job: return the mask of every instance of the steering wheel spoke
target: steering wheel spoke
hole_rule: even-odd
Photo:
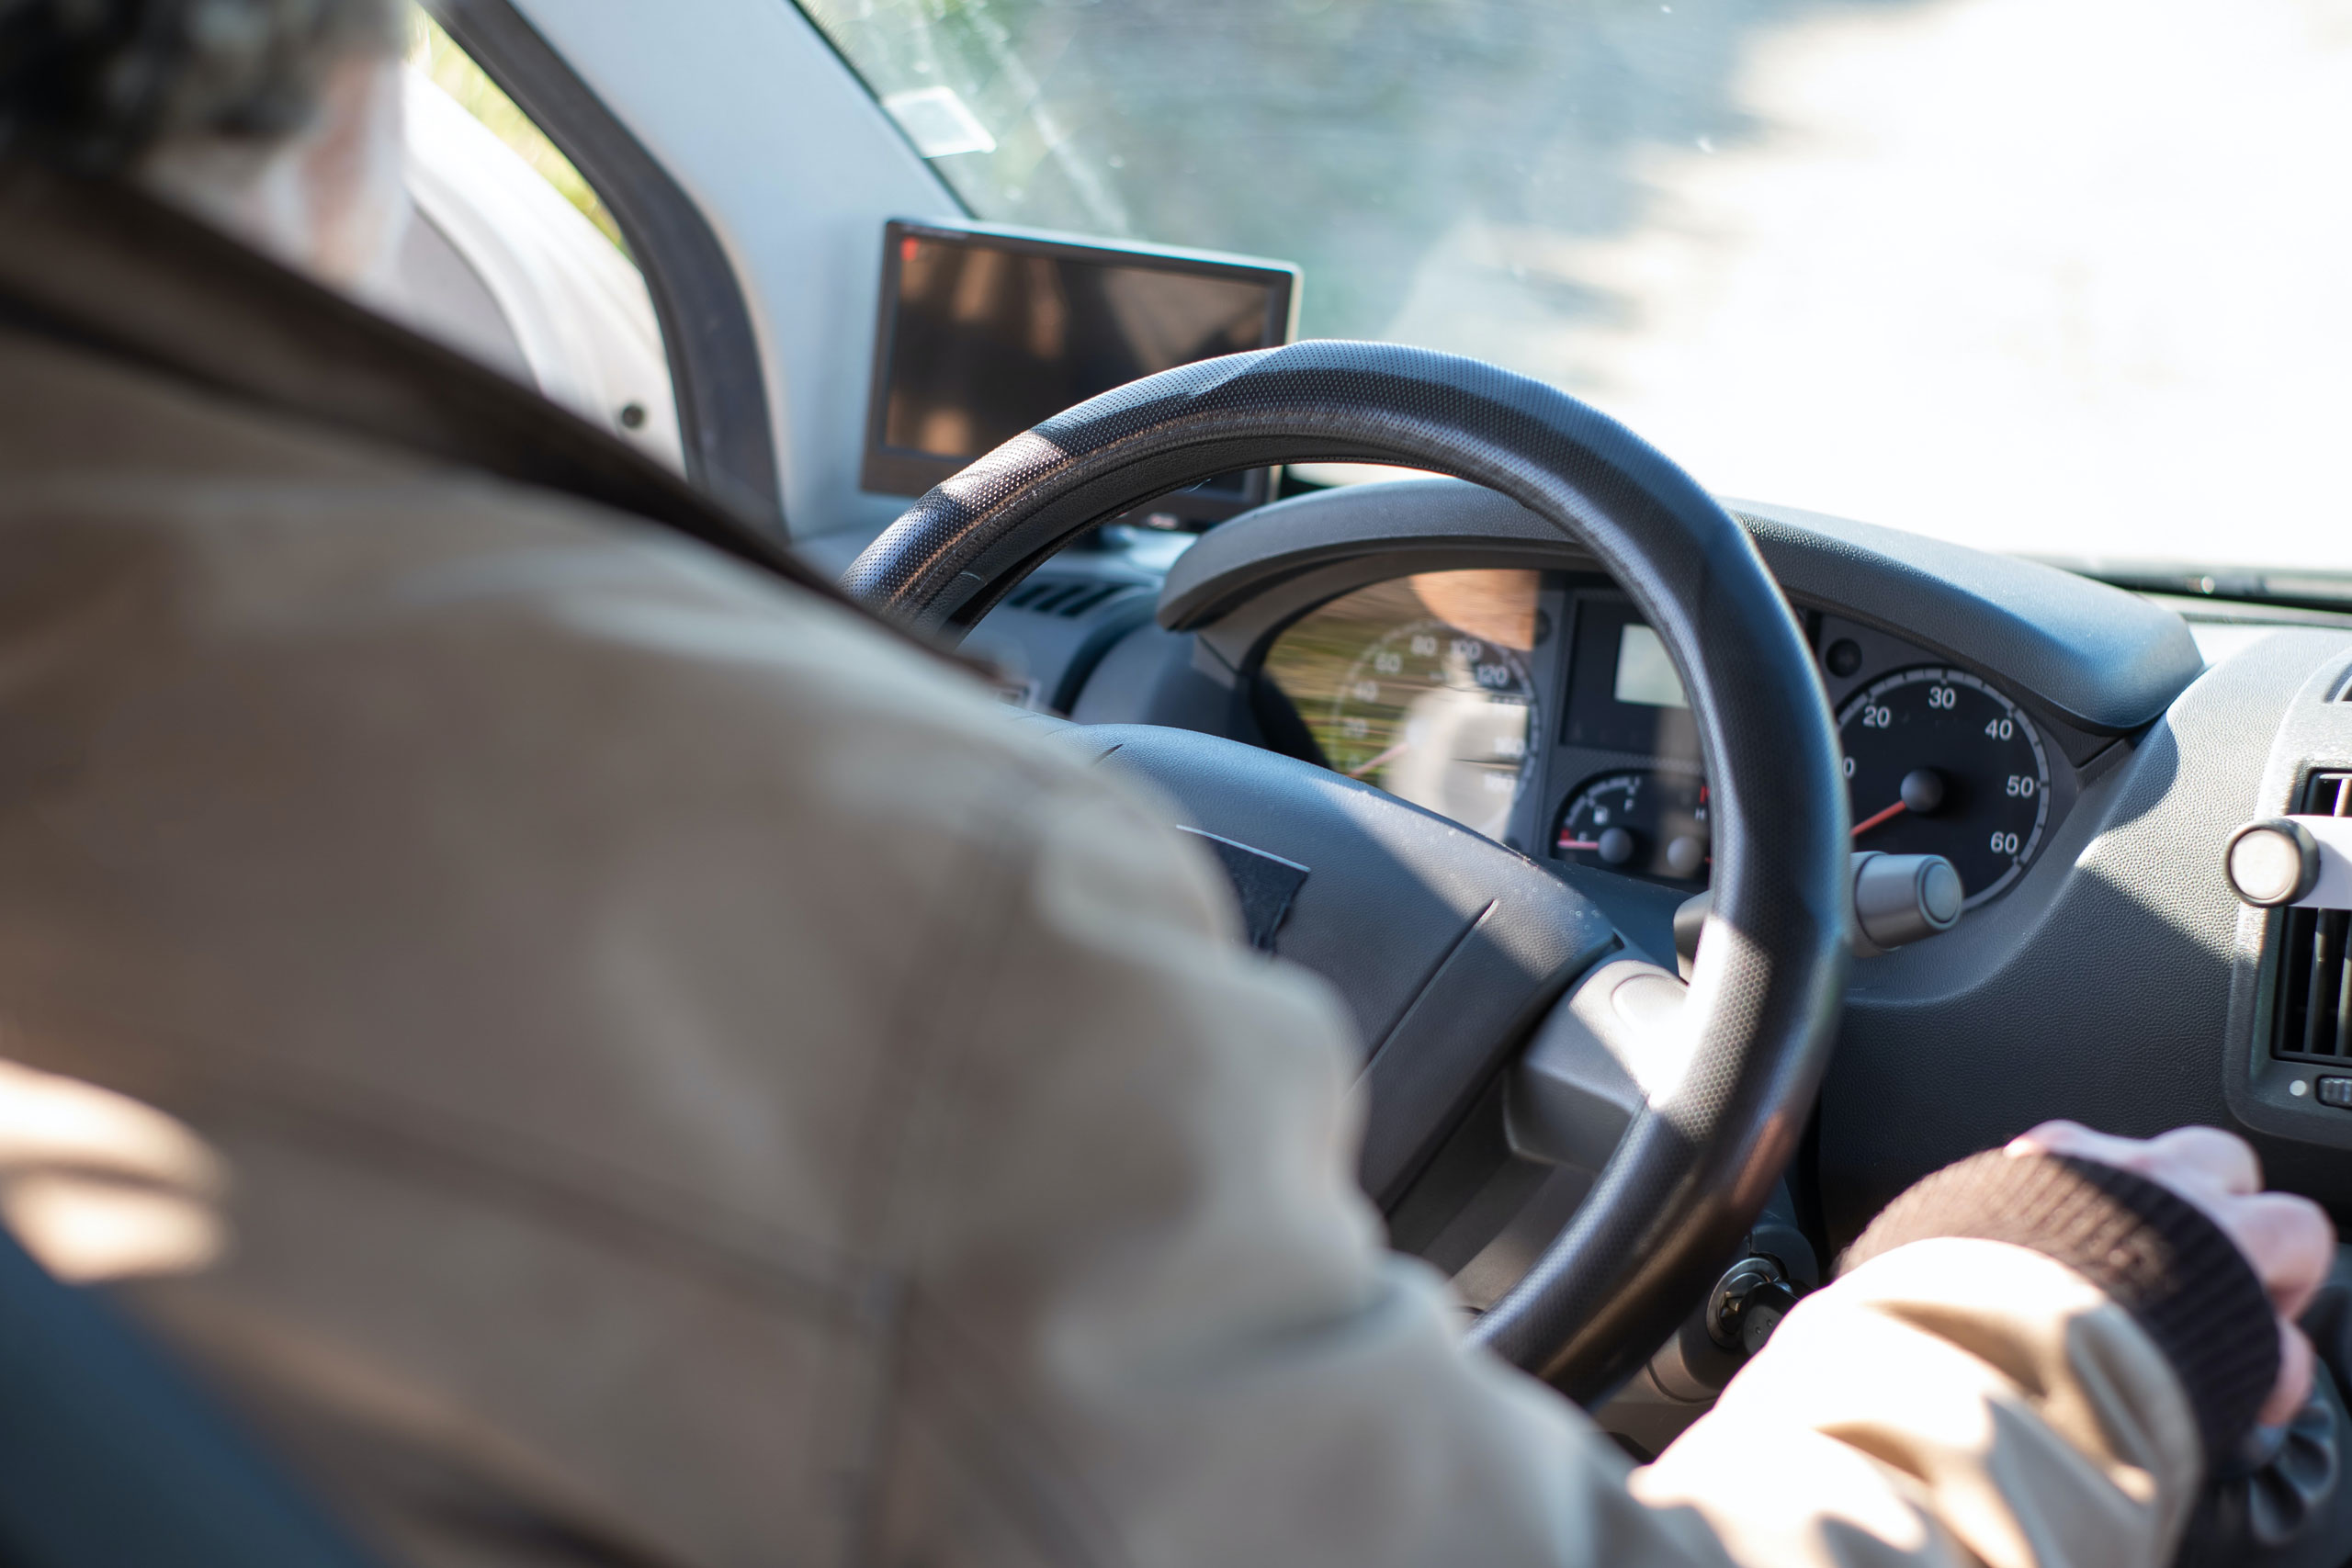
[[[1271,943],[1272,952],[1332,979],[1365,1044],[1369,1111],[1359,1170],[1366,1191],[1391,1207],[1566,983],[1603,955],[1617,939],[1606,916],[1581,895],[1521,855],[1420,807],[1317,766],[1217,737],[1147,726],[1072,727],[1057,736],[1150,786],[1177,807],[1187,825],[1305,870]]]
[[[1688,988],[1676,975],[1638,958],[1619,958],[1601,964],[1553,1007],[1511,1069],[1503,1106],[1510,1146],[1521,1157],[1600,1173],[1635,1119],[1658,1097],[1673,1094],[1690,1063],[1691,1039],[1687,1013]]]

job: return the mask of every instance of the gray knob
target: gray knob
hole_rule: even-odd
[[[2224,871],[2233,888],[2244,901],[2263,908],[2293,904],[2312,894],[2321,873],[2321,851],[2312,833],[2301,825],[2285,818],[2251,822],[2234,831],[2225,849]]]
[[[1948,860],[1939,855],[1899,855],[1865,852],[1853,857],[1853,901],[1862,938],[1879,949],[1893,949],[1949,930],[1959,921],[1966,893],[1957,871]]]
[[[1632,833],[1623,828],[1613,827],[1603,831],[1596,841],[1600,858],[1606,864],[1622,865],[1632,861],[1637,846]]]
[[[1939,855],[1895,855],[1864,851],[1854,855],[1851,865],[1853,900],[1860,933],[1855,950],[1866,957],[1951,930],[1962,915],[1966,892],[1955,867]],[[1684,976],[1690,976],[1712,903],[1712,892],[1702,892],[1679,905],[1673,919],[1673,932]]]
[[[1686,878],[1697,875],[1705,864],[1707,857],[1707,842],[1694,835],[1684,834],[1674,837],[1667,845],[1666,857],[1668,869],[1675,876]]]

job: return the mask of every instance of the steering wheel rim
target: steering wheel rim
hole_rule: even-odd
[[[1171,490],[1230,470],[1306,460],[1374,461],[1446,473],[1505,493],[1589,550],[1657,632],[1690,696],[1712,792],[1713,902],[1690,987],[1685,1069],[1635,1117],[1582,1206],[1528,1275],[1477,1321],[1472,1337],[1517,1365],[1588,1399],[1623,1380],[1711,1284],[1792,1153],[1831,1047],[1845,970],[1849,826],[1834,725],[1794,620],[1747,536],[1694,480],[1623,426],[1558,389],[1476,360],[1392,344],[1318,341],[1192,364],[1115,389],[1048,420],[974,463],[920,500],[851,566],[842,587],[885,615],[941,638],[958,638],[1038,564],[1087,527]]]

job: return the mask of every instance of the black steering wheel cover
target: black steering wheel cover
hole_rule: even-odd
[[[844,577],[843,587],[894,620],[950,637],[969,626],[1035,566],[1082,529],[1181,486],[1233,469],[1302,460],[1376,461],[1448,473],[1505,493],[1591,550],[1659,634],[1691,698],[1713,798],[1713,905],[1687,1014],[1696,1033],[1678,1084],[1637,1117],[1581,1209],[1526,1279],[1477,1321],[1473,1337],[1578,1398],[1594,1399],[1641,1365],[1725,1266],[1795,1146],[1830,1050],[1845,972],[1849,822],[1832,718],[1796,623],[1747,536],[1696,482],[1625,428],[1557,389],[1486,363],[1395,344],[1318,341],[1193,364],[1128,385],[1044,422],[935,489],[883,534]]]

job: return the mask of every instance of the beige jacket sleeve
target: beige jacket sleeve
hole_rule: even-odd
[[[2179,1388],[2131,1322],[2061,1267],[1986,1243],[1928,1243],[1883,1258],[1800,1307],[1713,1416],[1643,1472],[1552,1393],[1467,1349],[1443,1281],[1391,1254],[1351,1177],[1356,1121],[1343,1012],[1319,981],[1243,951],[1216,872],[1142,800],[1008,724],[979,686],[832,612],[557,506],[238,426],[160,395],[128,412],[165,469],[23,483],[1,507],[0,981],[10,1058],[133,1100],[204,1140],[172,1202],[217,1208],[134,1301],[164,1334],[255,1411],[316,1406],[435,1456],[393,1471],[266,1415],[291,1460],[414,1562],[526,1562],[555,1524],[508,1540],[439,1489],[466,1466],[568,1531],[665,1563],[1543,1564],[1987,1562],[2120,1567],[2164,1559],[2196,1478],[2195,1436]],[[0,1175],[21,1235],[72,1250],[71,1230],[39,1232],[40,1138]],[[82,1148],[64,1166],[136,1171]],[[60,371],[28,419],[72,390]]]

